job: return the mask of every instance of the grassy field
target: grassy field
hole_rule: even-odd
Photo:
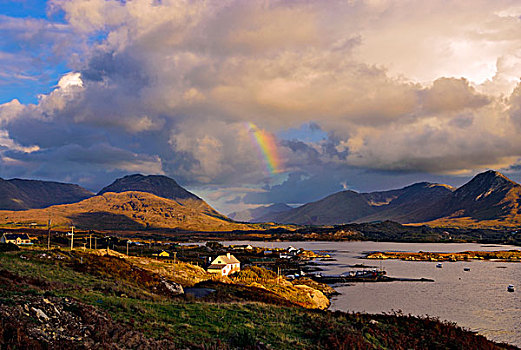
[[[370,315],[312,310],[301,307],[266,290],[208,280],[202,282],[217,290],[211,297],[198,299],[188,294],[175,295],[162,286],[165,276],[143,268],[131,260],[85,253],[56,250],[51,252],[22,250],[0,253],[0,349],[34,348],[116,348],[151,348],[158,349],[183,348],[206,349],[406,349],[414,348],[451,349],[498,349],[510,347],[490,342],[482,337],[451,324],[428,318],[419,318],[402,315]]]

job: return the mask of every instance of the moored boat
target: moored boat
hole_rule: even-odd
[[[507,291],[510,292],[514,292],[514,285],[510,284],[507,288]]]
[[[443,267],[442,263],[438,263],[436,266],[436,268],[442,268]]]

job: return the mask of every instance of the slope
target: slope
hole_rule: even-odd
[[[119,193],[129,191],[137,191],[150,193],[160,197],[176,200],[184,200],[188,199],[201,200],[200,198],[180,186],[174,179],[161,175],[152,175],[146,176],[139,174],[134,174],[117,179],[111,184],[102,189],[98,194],[99,195],[109,192],[114,192]]]
[[[318,225],[339,224],[351,222],[365,216],[368,216],[376,213],[376,209],[368,201],[362,194],[352,191],[343,191],[331,195],[318,201],[306,204],[300,207],[284,212],[276,214],[271,217],[265,215],[265,218],[270,218],[270,221],[281,223],[291,223],[305,225]]]
[[[429,220],[437,216],[432,216],[443,211],[443,206],[439,206],[451,196],[453,189],[449,186],[423,182],[400,189],[388,191],[367,193],[359,193],[352,191],[344,191],[333,194],[325,198],[274,216],[273,221],[281,223],[312,224],[339,224],[351,222],[365,222],[387,220],[391,220],[403,223]]]
[[[172,229],[202,231],[225,231],[238,229],[245,230],[252,229],[251,225],[235,223],[217,212],[202,200],[198,199],[185,199],[183,203],[144,192],[129,191],[121,193],[110,192],[87,199],[77,203],[53,206],[43,209],[34,209],[23,211],[0,211],[0,223],[4,224],[9,222],[22,223],[34,222],[41,225],[46,224],[48,219],[52,218],[53,225],[66,226],[72,224],[80,228],[87,229],[114,230]]]
[[[261,222],[270,221],[265,219],[265,217],[269,217],[292,209],[293,208],[284,203],[277,203],[267,206],[262,206],[251,209],[247,209],[242,211],[230,213],[228,217],[234,220],[246,222]]]
[[[77,185],[64,183],[45,181],[16,179],[6,180],[0,179],[0,209],[9,210],[24,210],[34,208],[42,208],[58,204],[65,204],[77,202],[93,196],[94,194],[87,190]]]
[[[516,226],[521,225],[520,205],[521,203],[521,186],[500,173],[495,171],[490,170],[477,175],[470,181],[456,190],[453,196],[440,217],[426,223],[436,226],[469,226],[492,227]]]

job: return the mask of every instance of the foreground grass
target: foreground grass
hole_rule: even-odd
[[[124,329],[142,332],[147,338],[165,341],[159,348],[175,348],[228,349],[232,348],[317,349],[401,349],[419,348],[444,349],[498,349],[510,347],[489,342],[483,337],[464,330],[452,324],[428,318],[422,318],[400,315],[371,315],[311,310],[279,304],[268,304],[245,300],[231,302],[224,296],[219,301],[203,302],[187,295],[177,296],[167,295],[156,288],[157,276],[130,266],[116,258],[88,257],[97,260],[89,261],[82,254],[56,251],[50,254],[36,251],[0,253],[0,307],[12,311],[24,303],[23,298],[61,300],[73,299],[94,307],[103,315],[107,315]],[[24,327],[33,323],[38,326],[39,320],[28,320]],[[10,348],[3,343],[0,331],[0,348]],[[52,346],[57,344],[48,344],[43,348]]]

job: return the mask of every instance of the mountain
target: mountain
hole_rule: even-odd
[[[261,206],[256,208],[243,210],[244,211],[234,212],[229,214],[228,217],[234,220],[238,221],[255,223],[256,222],[267,222],[266,218],[268,218],[275,214],[278,214],[292,209],[293,208],[284,203],[277,203],[267,206]]]
[[[318,201],[306,204],[300,207],[270,217],[271,221],[282,223],[309,224],[318,225],[340,224],[352,222],[364,222],[386,220],[391,220],[399,222],[426,221],[438,217],[433,214],[443,212],[432,204],[446,199],[451,196],[453,190],[450,186],[423,182],[395,190],[369,193],[360,193],[353,191],[344,191],[336,193]]]
[[[380,205],[375,208],[377,213],[357,219],[356,222],[366,222],[392,220],[400,223],[421,222],[431,220],[440,217],[444,212],[446,203],[449,202],[455,189],[451,186],[440,184],[436,184],[425,182],[420,182],[397,190],[364,194],[365,197],[369,199],[371,206]]]
[[[521,214],[520,210],[521,200],[521,185],[514,182],[502,174],[496,171],[490,170],[477,175],[470,181],[456,190],[454,192],[450,202],[446,203],[443,214],[436,219],[430,221],[428,224],[433,225],[476,226],[512,226],[521,225]]]
[[[188,199],[201,200],[200,198],[178,185],[174,179],[161,175],[152,175],[146,176],[139,174],[134,174],[123,177],[116,180],[111,184],[102,189],[97,195],[102,195],[108,192],[122,193],[128,191],[137,191],[150,193],[160,197],[175,200],[184,200]]]
[[[93,196],[93,193],[77,185],[64,183],[46,181],[32,180],[14,179],[8,180],[0,179],[0,210],[24,210],[34,208],[42,208],[58,204],[65,204],[77,202]]]
[[[43,209],[34,209],[23,211],[0,211],[0,223],[36,223],[44,226],[50,217],[54,226],[68,226],[72,224],[82,229],[115,230],[175,229],[201,231],[226,231],[239,229],[244,230],[252,229],[251,225],[236,223],[217,212],[201,199],[187,198],[181,203],[176,200],[161,197],[145,192],[128,191],[120,193],[109,192],[89,198],[77,203],[53,206]]]
[[[157,175],[147,176],[136,174],[118,179],[95,195],[75,185],[52,183],[38,181],[18,180],[0,181],[0,193],[6,205],[2,206],[0,223],[35,223],[39,225],[45,225],[50,217],[54,226],[66,227],[72,224],[83,229],[120,230],[173,229],[196,231],[212,231],[249,230],[254,226],[234,222],[216,211],[202,199],[178,185],[176,181],[165,176]],[[49,198],[54,198],[54,206],[40,205],[38,201],[48,200],[45,204],[49,203]],[[21,211],[8,211],[4,209],[30,209]]]
[[[486,227],[504,227],[521,225],[521,186],[497,171],[489,170],[476,176],[467,183],[456,189],[446,185],[423,182],[395,190],[369,193],[359,193],[352,191],[344,191],[333,194],[325,198],[282,213],[275,214],[267,220],[282,223],[308,224],[321,225],[340,224],[352,222],[368,222],[390,220],[402,223],[419,223],[435,226]]]
[[[265,216],[270,221],[281,223],[289,223],[309,225],[340,224],[354,221],[358,218],[374,214],[375,210],[361,194],[353,191],[343,191],[329,196],[321,200],[306,204],[302,206],[285,212],[276,214],[272,216]]]

